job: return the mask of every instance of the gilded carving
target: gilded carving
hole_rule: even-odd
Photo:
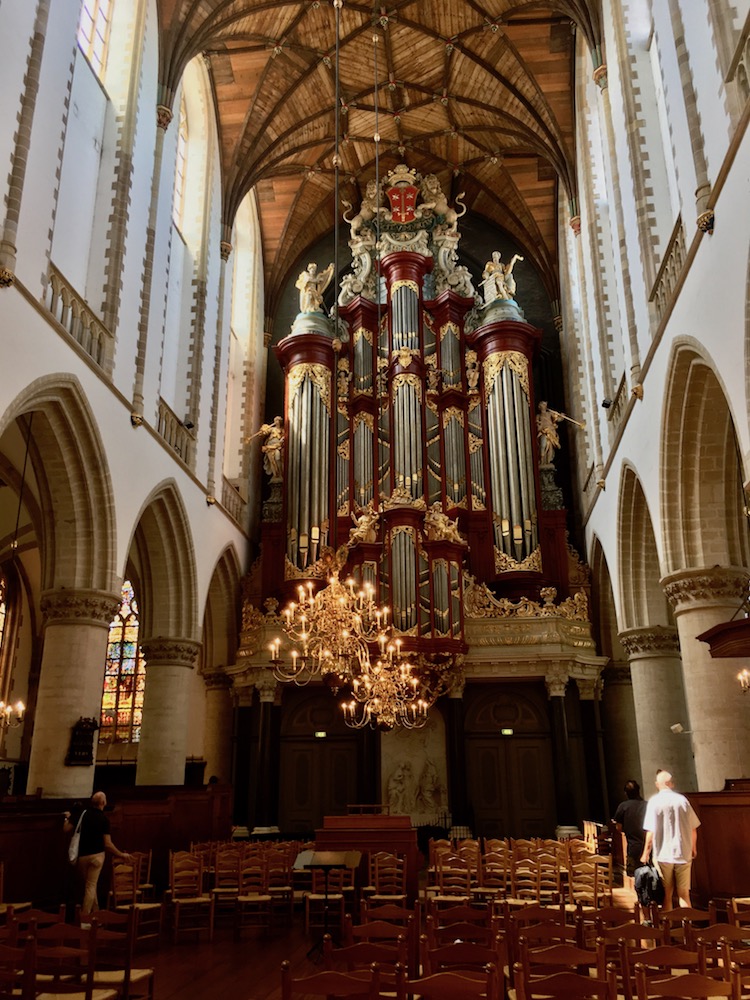
[[[413,357],[417,356],[419,352],[404,346],[395,351],[392,352],[392,357],[396,359],[399,365],[404,368],[410,367]]]
[[[352,340],[355,345],[359,342],[360,339],[364,339],[371,347],[373,343],[373,332],[367,328],[359,327],[354,332],[352,335]]]
[[[451,420],[456,420],[462,428],[464,425],[464,413],[455,407],[448,407],[443,414],[443,428],[447,427]]]
[[[399,373],[393,379],[392,384],[394,398],[403,386],[407,385],[412,387],[420,403],[422,399],[422,384],[419,376],[411,373]]]
[[[507,554],[495,547],[495,566],[496,572],[505,572],[521,570],[541,572],[542,568],[541,547],[537,546],[538,547],[523,560],[519,562]]]
[[[408,288],[413,292],[415,296],[419,296],[419,291],[417,283],[411,279],[396,279],[391,286],[391,298],[393,298],[398,290],[402,287]]]
[[[564,667],[560,665],[552,665],[547,667],[545,678],[545,682],[549,697],[564,697],[567,685],[570,679],[568,670]]]
[[[484,379],[487,395],[491,394],[496,379],[506,364],[517,377],[526,396],[529,397],[529,382],[528,363],[526,358],[522,353],[514,351],[504,351],[491,354],[484,362]]]
[[[340,458],[348,462],[350,458],[350,443],[348,439],[337,447],[337,453]]]
[[[588,624],[588,603],[585,593],[580,592],[556,605],[554,599],[557,593],[555,588],[543,588],[543,603],[535,602],[528,598],[521,598],[517,603],[505,598],[496,598],[484,583],[479,584],[472,575],[464,573],[464,611],[467,618],[535,618],[556,617]]]
[[[469,431],[468,439],[469,453],[473,454],[479,450],[483,445],[483,439],[474,434]]]
[[[303,363],[295,366],[291,369],[287,377],[290,404],[293,401],[303,382],[308,378],[317,388],[324,406],[330,415],[331,407],[330,403],[331,383],[331,374],[328,368],[320,364]]]
[[[380,499],[384,510],[402,507],[410,507],[417,510],[426,510],[426,505],[425,500],[421,497],[416,498],[412,497],[411,493],[403,487],[397,486],[389,497],[381,493]]]
[[[356,431],[360,424],[364,424],[370,431],[374,431],[374,416],[369,413],[358,413],[354,419],[354,431]]]
[[[459,336],[459,328],[454,322],[449,322],[440,328],[439,335],[440,342],[442,342],[447,334],[452,333],[458,340]]]

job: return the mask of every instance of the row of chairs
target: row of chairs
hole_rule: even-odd
[[[710,911],[667,911],[657,927],[636,922],[635,913],[610,907],[588,912],[581,907],[573,917],[561,909],[530,905],[521,909],[506,909],[503,917],[490,908],[462,907],[437,911],[425,918],[426,932],[419,937],[418,964],[412,964],[411,944],[418,914],[402,908],[390,922],[380,918],[388,907],[364,907],[364,924],[355,927],[347,917],[343,948],[334,949],[329,939],[324,946],[325,965],[352,972],[374,961],[379,963],[380,982],[392,991],[395,964],[401,964],[410,975],[430,976],[449,970],[465,975],[479,975],[486,964],[491,963],[511,981],[518,997],[529,998],[537,995],[537,981],[550,975],[583,978],[596,984],[596,992],[580,996],[620,997],[636,1000],[639,973],[648,984],[676,973],[697,976],[722,987],[709,995],[735,995],[725,987],[734,972],[738,986],[750,983],[749,931],[736,925],[713,923]],[[578,980],[571,980],[576,989],[582,988]]]
[[[63,994],[71,1000],[154,1000],[154,969],[134,965],[136,935],[136,914],[134,909],[122,914],[111,911],[100,911],[94,916],[82,917],[78,909],[75,924],[65,923],[65,907],[55,913],[33,910],[11,913],[0,931],[0,997],[28,1000],[50,1000]]]

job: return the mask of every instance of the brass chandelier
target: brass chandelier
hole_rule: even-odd
[[[303,686],[318,677],[336,693],[342,692],[341,706],[347,726],[358,729],[369,727],[416,729],[425,725],[429,709],[447,689],[454,657],[448,656],[433,662],[422,655],[410,654],[403,650],[401,637],[394,636],[388,607],[376,605],[374,587],[368,583],[358,586],[353,577],[341,582],[335,571],[324,588],[315,593],[312,582],[298,588],[298,602],[291,602],[282,614],[283,629],[292,644],[290,663],[281,657],[281,639],[271,642],[271,664],[277,680]]]
[[[0,700],[0,729],[6,728],[16,728],[22,723],[25,710],[25,706],[23,702],[19,701],[14,704]]]

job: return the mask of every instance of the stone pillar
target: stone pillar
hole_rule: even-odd
[[[214,774],[221,783],[229,783],[231,779],[233,720],[233,709],[231,693],[232,681],[221,669],[205,674],[206,696],[204,753],[206,761],[205,775],[207,779]]]
[[[466,761],[463,694],[464,684],[452,686],[447,702],[446,723],[446,741],[450,807],[453,826],[473,826],[473,817],[469,811]]]
[[[253,701],[254,689],[252,685],[243,684],[242,686],[235,685],[234,694],[236,700],[233,749],[234,761],[233,779],[234,789],[233,821],[236,826],[245,827],[249,836],[250,790],[250,768]]]
[[[579,691],[579,695],[588,784],[590,818],[605,822],[609,821],[608,794],[604,761],[603,738],[600,709],[602,683],[600,678],[578,678],[576,682]]]
[[[659,769],[667,769],[674,773],[678,787],[685,791],[695,790],[695,768],[689,734],[675,735],[669,727],[680,722],[686,730],[690,729],[680,657],[680,644],[675,627],[657,626],[630,629],[620,633],[619,639],[629,657],[644,797],[652,795],[655,775]]]
[[[142,729],[136,776],[136,785],[184,785],[185,771],[190,674],[200,649],[200,643],[189,639],[156,637],[141,642],[147,666]]]
[[[274,726],[274,704],[276,699],[278,684],[267,671],[254,682],[260,699],[257,708],[257,741],[254,765],[254,775],[250,782],[254,790],[254,816],[255,824],[252,831],[253,836],[273,834],[278,832],[279,765],[280,749],[278,737],[274,740],[274,728],[278,732],[278,725]]]
[[[557,828],[563,838],[578,828],[571,777],[572,770],[565,698],[569,675],[563,668],[549,668],[545,680],[551,707],[551,713],[557,816]]]
[[[673,607],[680,640],[684,684],[692,741],[698,789],[702,791],[722,790],[726,778],[750,775],[750,727],[748,723],[747,705],[741,694],[736,674],[748,664],[744,658],[724,658],[712,659],[709,646],[695,637],[713,626],[730,620],[748,595],[748,572],[744,569],[733,567],[716,567],[704,569],[690,569],[671,574],[660,581]]]
[[[34,728],[27,787],[30,793],[41,787],[45,796],[87,798],[93,790],[94,767],[97,745],[96,732],[93,736],[93,759],[90,766],[81,765],[67,766],[65,762],[70,743],[71,729],[81,717],[99,720],[101,708],[108,629],[121,600],[121,596],[95,590],[59,590],[43,593],[41,603],[44,626],[40,678],[34,717]]]
[[[609,795],[609,812],[611,816],[621,798],[625,782],[632,778],[643,784],[638,743],[638,733],[634,707],[631,673],[628,663],[615,662],[603,670],[604,692],[602,702],[603,735],[607,768],[607,779]]]

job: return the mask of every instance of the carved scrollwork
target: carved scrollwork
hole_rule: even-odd
[[[290,402],[294,399],[303,382],[308,378],[317,388],[324,406],[330,415],[331,403],[330,399],[331,393],[331,373],[328,368],[321,364],[301,363],[292,368],[287,377]]]
[[[514,351],[504,351],[491,354],[484,362],[484,382],[487,394],[491,393],[498,376],[506,365],[515,373],[526,396],[529,397],[529,368],[527,359],[522,353]]]

